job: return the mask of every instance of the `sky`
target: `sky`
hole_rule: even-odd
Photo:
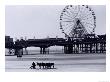
[[[64,35],[59,28],[60,28],[59,21],[61,13],[65,6],[66,5],[6,5],[5,8],[5,35],[10,36],[13,38],[27,37],[27,39],[31,39],[35,37],[37,39],[41,38],[45,38],[49,36],[49,37],[54,38],[57,36],[61,38],[62,36],[62,38],[66,37]],[[90,6],[94,11],[96,15],[96,26],[95,33],[98,34],[106,34],[106,6],[104,5],[90,5]]]

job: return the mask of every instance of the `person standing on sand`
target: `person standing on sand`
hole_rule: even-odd
[[[36,69],[36,65],[33,61],[32,65],[33,69]]]

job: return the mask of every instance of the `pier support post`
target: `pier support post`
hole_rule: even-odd
[[[65,46],[64,47],[64,53],[67,54],[72,54],[73,52],[73,45],[67,45]]]
[[[46,54],[46,49],[47,48],[43,47],[43,54]]]
[[[68,54],[72,54],[73,52],[73,45],[68,45]]]
[[[67,46],[64,46],[64,53],[67,54]]]
[[[42,47],[40,47],[40,54],[42,54]]]
[[[23,53],[23,49],[15,49],[15,55],[17,55],[17,57],[22,57]]]
[[[40,54],[46,54],[48,52],[49,55],[49,49],[45,47],[40,47]]]

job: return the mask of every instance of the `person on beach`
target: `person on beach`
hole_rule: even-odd
[[[35,62],[33,62],[31,67],[33,68],[31,69],[36,69],[36,65]]]

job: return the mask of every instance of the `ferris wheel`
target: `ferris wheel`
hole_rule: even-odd
[[[96,26],[96,17],[94,12],[89,6],[85,5],[67,5],[63,10],[60,16],[60,28],[65,35],[65,37],[79,38],[83,37],[88,34],[94,34]]]

